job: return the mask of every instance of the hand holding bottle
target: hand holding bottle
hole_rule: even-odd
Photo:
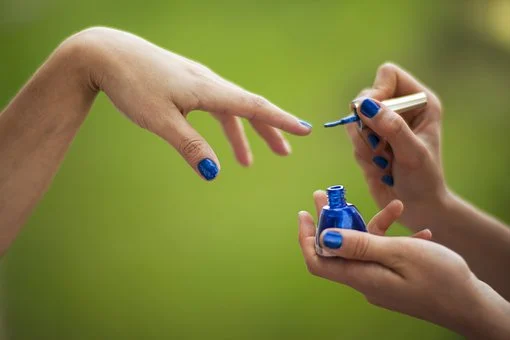
[[[430,231],[425,230],[412,237],[384,237],[385,230],[399,217],[403,207],[400,201],[393,201],[371,220],[367,227],[370,233],[341,229],[325,229],[320,238],[322,247],[337,258],[326,258],[317,255],[315,251],[315,235],[316,229],[311,215],[306,212],[299,212],[299,239],[303,255],[308,269],[312,274],[329,280],[348,285],[364,294],[368,301],[375,305],[436,323],[466,336],[496,339],[505,339],[510,333],[510,328],[506,319],[510,314],[510,304],[486,284],[477,279],[461,256],[443,246],[427,240],[431,237]],[[314,196],[318,212],[327,201],[323,192],[317,192]]]

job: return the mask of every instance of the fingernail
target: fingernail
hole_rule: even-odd
[[[378,145],[380,141],[380,139],[377,135],[373,134],[369,134],[368,137],[368,141],[372,149],[375,149]]]
[[[340,233],[332,231],[328,231],[324,234],[323,239],[323,243],[325,247],[332,249],[339,249],[342,245],[343,237]]]
[[[201,160],[198,165],[198,169],[201,174],[206,180],[210,181],[214,179],[217,175],[219,173],[219,169],[214,161],[208,158],[204,158],[206,159]]]
[[[362,103],[360,107],[360,110],[362,114],[369,118],[372,118],[379,112],[380,108],[378,104],[371,99],[367,97]]]
[[[384,157],[380,156],[374,156],[372,160],[379,168],[384,169],[388,166],[388,162]]]
[[[302,120],[299,120],[299,123],[304,126],[310,129],[312,128],[312,125],[306,121]]]
[[[385,175],[381,178],[382,182],[391,187],[394,185],[394,180],[392,176],[390,175]]]

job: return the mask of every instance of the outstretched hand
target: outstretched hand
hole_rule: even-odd
[[[93,90],[103,90],[109,97],[118,109],[139,126],[152,132],[164,139],[176,149],[197,173],[207,180],[215,179],[220,167],[218,158],[208,143],[186,120],[186,116],[193,110],[209,111],[221,124],[239,163],[245,166],[251,165],[252,155],[240,118],[245,118],[276,154],[286,155],[291,152],[290,146],[282,134],[281,130],[297,135],[308,135],[311,131],[311,125],[284,111],[261,96],[251,93],[224,79],[203,65],[166,50],[132,34],[107,28],[93,28],[80,33],[69,39],[64,45],[75,45],[82,50],[91,71],[90,79]]]

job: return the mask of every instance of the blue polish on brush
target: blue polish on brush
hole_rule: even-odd
[[[355,113],[340,119],[339,120],[327,123],[324,124],[324,127],[334,127],[339,125],[343,125],[355,122],[360,121],[360,120],[359,116]]]

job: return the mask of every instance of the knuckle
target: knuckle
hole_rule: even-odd
[[[145,129],[151,131],[152,129],[152,125],[148,119],[146,118],[146,114],[141,113],[134,119],[136,124],[143,129]]]
[[[428,149],[423,145],[418,144],[414,149],[413,153],[402,159],[400,161],[404,166],[411,170],[415,170],[419,169],[430,159],[431,155]]]
[[[405,123],[402,117],[401,117],[397,114],[390,114],[388,118],[386,126],[386,130],[385,132],[388,137],[392,137],[397,136],[402,132]]]
[[[309,273],[315,276],[320,276],[318,267],[315,262],[309,259],[308,258],[305,262],[307,269]]]
[[[267,106],[268,104],[268,100],[263,97],[259,95],[253,95],[252,99],[252,103],[254,107],[259,108],[263,108]]]
[[[392,268],[397,269],[405,267],[406,262],[408,262],[408,259],[405,254],[413,253],[406,243],[402,242],[397,238],[394,238],[393,249],[389,257],[389,266]]]
[[[368,238],[364,237],[358,236],[355,241],[354,244],[353,253],[353,257],[357,259],[365,259],[368,253],[369,249],[369,245],[370,243]]]
[[[179,147],[179,152],[186,158],[190,159],[194,159],[198,157],[201,153],[205,146],[205,142],[201,139],[195,138],[185,138],[180,142]]]

